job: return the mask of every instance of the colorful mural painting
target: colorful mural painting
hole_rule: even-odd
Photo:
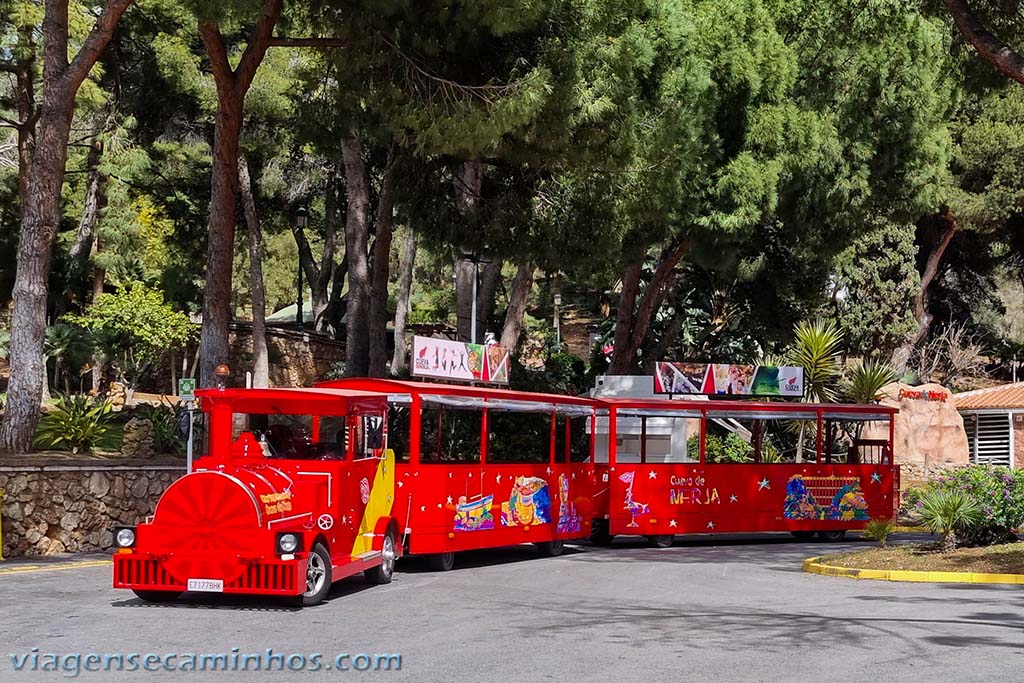
[[[786,519],[799,520],[823,520],[862,521],[869,519],[867,503],[860,488],[859,480],[854,477],[805,477],[801,475],[793,475],[787,483],[783,514]],[[818,503],[819,499],[830,501],[826,504]]]
[[[619,480],[627,484],[624,501],[624,509],[628,511],[631,516],[631,520],[627,527],[638,527],[637,518],[649,513],[649,505],[643,503],[639,503],[633,500],[633,493],[632,493],[635,471],[630,471],[619,476]]]
[[[557,533],[561,534],[572,533],[578,533],[581,528],[581,519],[576,510],[575,504],[570,500],[569,481],[568,477],[564,473],[559,475],[559,491],[560,495],[559,518],[557,526]]]
[[[550,522],[550,498],[547,481],[539,477],[532,477],[520,476],[515,479],[508,501],[501,504],[502,513],[501,520],[502,525],[507,527],[545,524]]]
[[[470,531],[494,529],[494,519],[492,514],[493,494],[482,497],[476,497],[472,500],[468,500],[464,495],[460,497],[455,508],[454,531]]]

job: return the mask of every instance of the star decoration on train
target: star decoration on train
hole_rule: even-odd
[[[547,468],[546,469],[546,473],[549,475],[553,473],[553,470],[549,467]]]
[[[446,502],[446,504],[450,505],[453,504],[453,500],[452,496],[448,496]]]
[[[872,472],[871,478],[872,482],[881,484],[881,476],[878,472],[874,472],[873,474]]]
[[[770,483],[766,476],[758,482],[758,491],[766,489],[770,490]]]
[[[738,501],[738,497],[734,494],[730,496],[729,501],[732,502],[736,502]]]
[[[669,525],[670,528],[675,528],[679,525],[677,525],[677,521],[673,519],[674,520],[670,520]]]
[[[571,475],[571,479],[574,480],[575,480],[576,476],[576,474],[574,471]]]
[[[426,508],[425,506],[421,506],[421,512],[425,512]]]
[[[649,471],[648,476],[649,479],[657,479],[657,474],[656,472],[652,470],[653,471]]]
[[[499,484],[500,484],[502,477],[500,474],[496,476],[496,483]]]
[[[715,525],[713,521],[709,521],[707,525],[707,528],[713,530],[715,527]]]
[[[399,488],[402,488],[404,486],[404,482],[400,481],[398,481],[397,484]]]

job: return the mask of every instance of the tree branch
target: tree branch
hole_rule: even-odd
[[[110,0],[97,19],[84,43],[68,67],[65,73],[66,84],[75,93],[108,44],[121,16],[135,0]]]
[[[231,99],[234,95],[234,75],[227,57],[227,52],[223,37],[215,23],[201,20],[198,25],[199,32],[213,70],[215,84],[218,92],[218,99]]]
[[[347,47],[349,43],[341,39],[335,38],[315,37],[297,38],[282,36],[277,36],[269,38],[268,47],[309,47],[338,48]]]
[[[967,0],[944,0],[944,3],[960,31],[973,46],[981,57],[1010,78],[1024,84],[1024,58],[1005,43],[985,26],[974,13]]]
[[[235,72],[236,82],[235,86],[242,94],[247,91],[266,52],[275,27],[282,10],[283,0],[264,0],[261,16],[254,29],[250,40],[243,54]]]

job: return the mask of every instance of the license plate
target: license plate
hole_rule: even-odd
[[[224,589],[223,580],[217,579],[201,579],[193,578],[188,580],[187,585],[187,590],[194,592],[204,592],[221,593]]]

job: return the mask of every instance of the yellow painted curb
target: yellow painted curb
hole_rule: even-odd
[[[904,582],[958,583],[1024,584],[1024,574],[1008,574],[959,572],[860,569],[835,566],[821,563],[821,557],[814,557],[804,560],[802,568],[804,572],[830,576],[835,576],[858,579],[865,579]]]
[[[112,564],[112,560],[84,560],[82,561],[65,563],[50,565],[17,565],[9,567],[0,568],[0,575],[9,574],[28,573],[63,570],[81,568],[101,566],[107,566]]]

